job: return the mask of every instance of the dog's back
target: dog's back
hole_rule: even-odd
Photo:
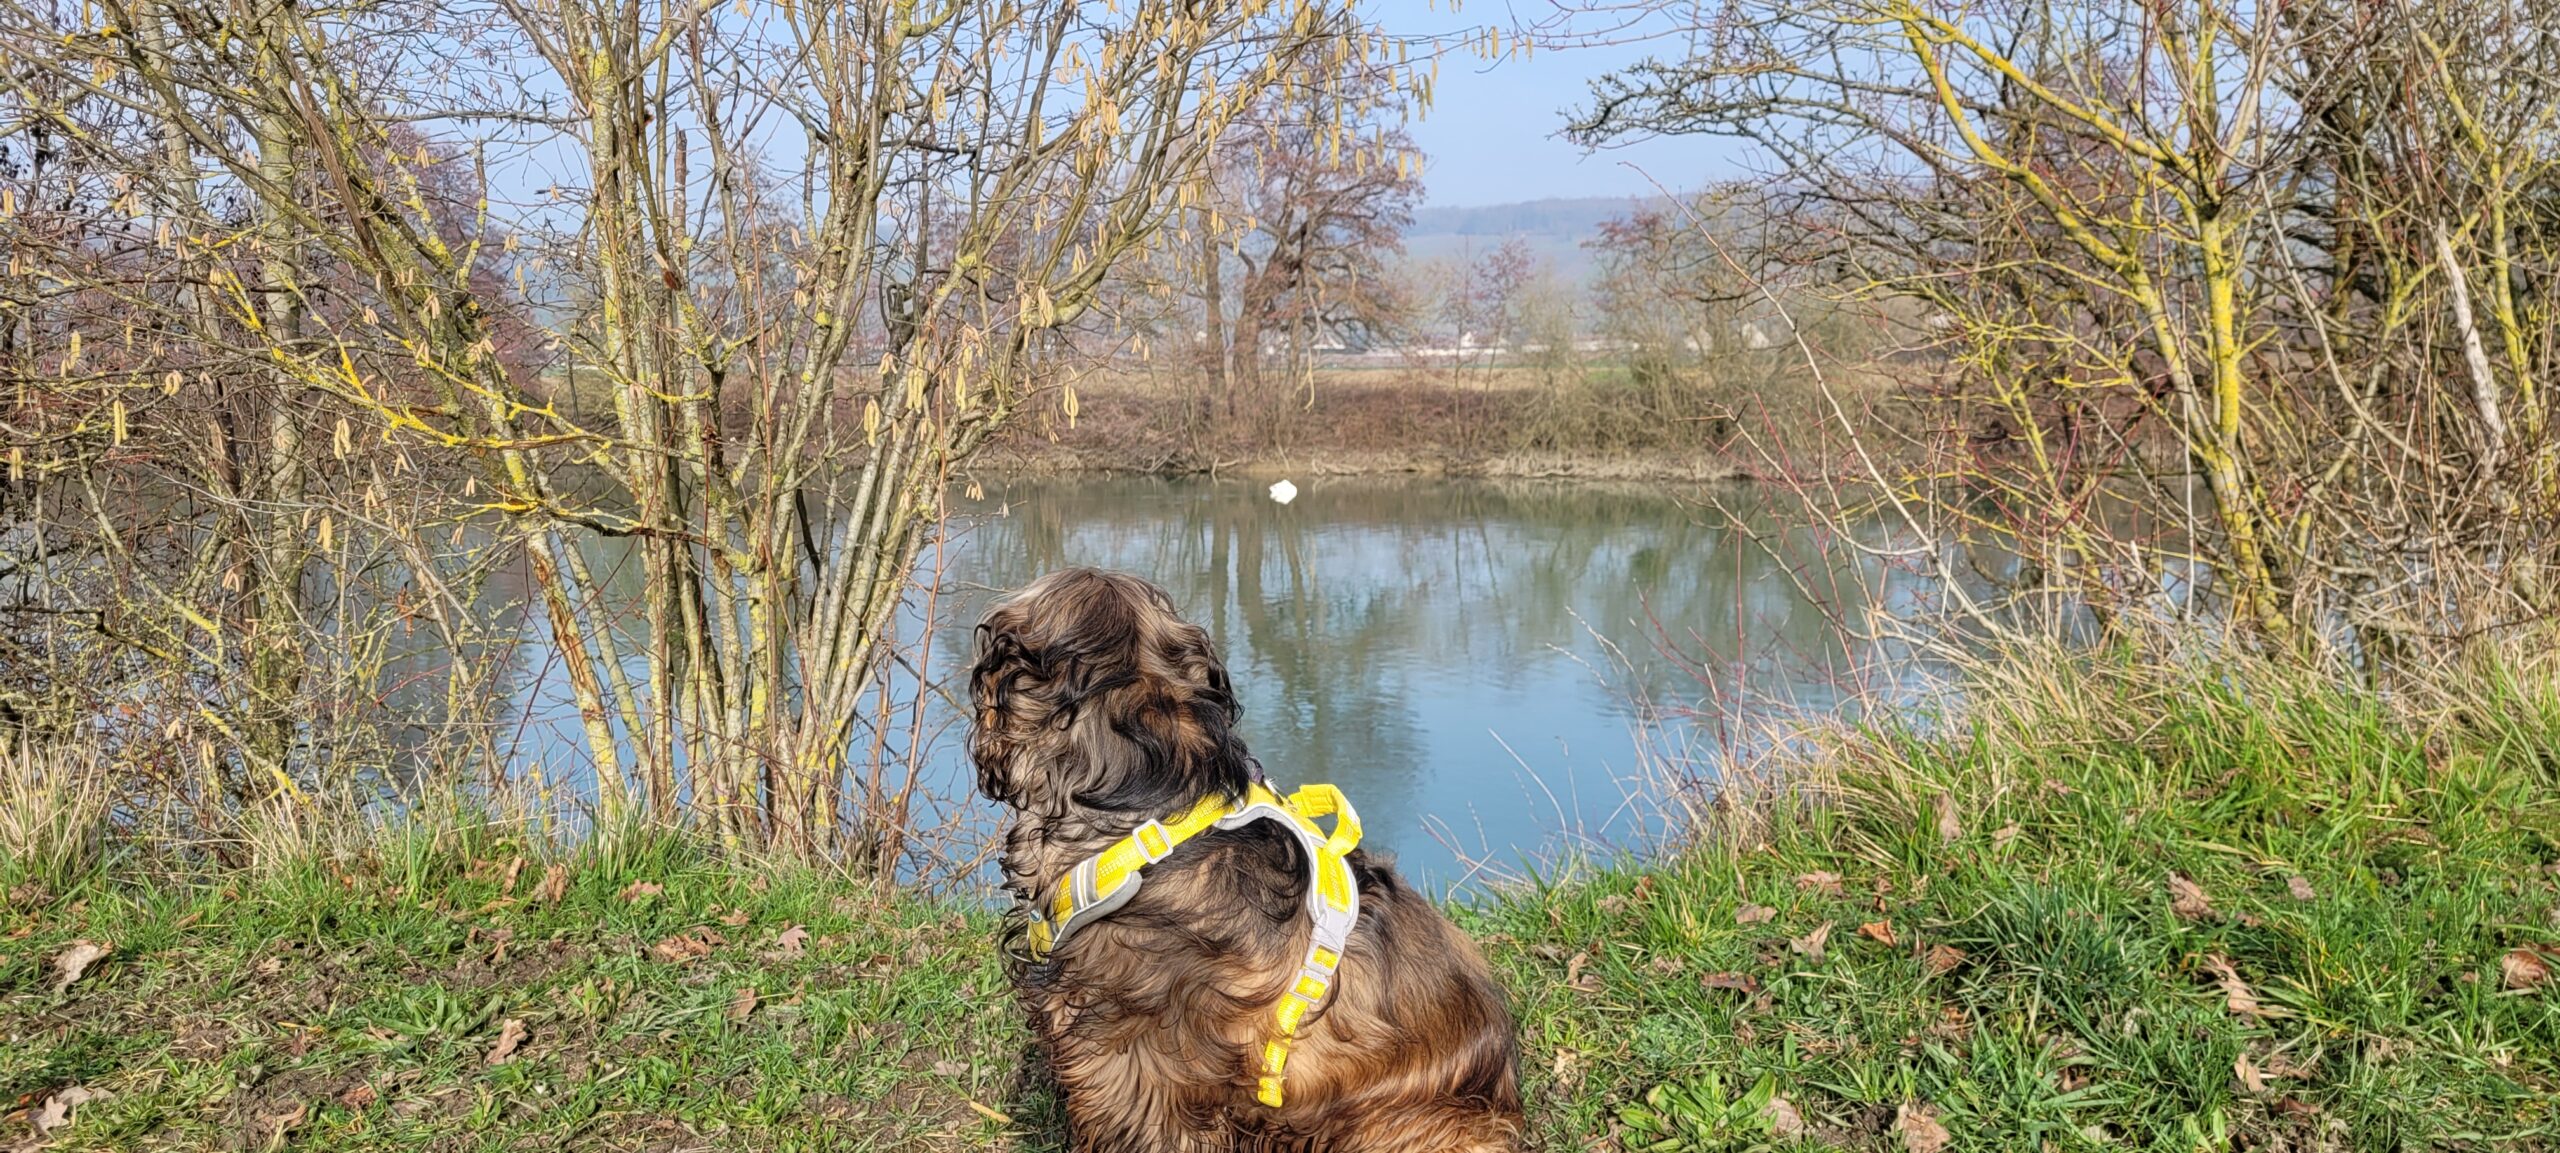
[[[1274,1109],[1254,1096],[1275,1007],[1296,981],[1314,929],[1306,911],[1306,849],[1294,835],[1266,822],[1204,833],[1147,868],[1135,897],[1037,962],[1017,962],[1014,975],[1064,1093],[1077,1148],[1105,1153],[1199,1150],[1455,1151],[1515,1149],[1522,1129],[1514,1024],[1488,968],[1463,934],[1381,860],[1351,854],[1361,907],[1329,996],[1305,1020],[1285,1062],[1285,1103]],[[992,611],[981,626],[971,747],[985,791],[1015,808],[1003,866],[1019,897],[1038,900],[1069,870],[1138,827],[1218,792],[1240,798],[1257,772],[1232,730],[1235,701],[1204,633],[1176,617],[1161,591],[1127,576],[1076,569],[1049,577]]]

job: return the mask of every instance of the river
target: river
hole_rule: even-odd
[[[924,667],[953,694],[964,694],[972,626],[990,600],[1057,566],[1096,564],[1152,579],[1216,639],[1244,708],[1240,733],[1277,783],[1332,782],[1345,790],[1364,817],[1367,846],[1395,854],[1410,876],[1434,890],[1462,889],[1647,846],[1665,830],[1666,803],[1714,773],[1718,751],[1756,719],[1844,709],[1850,683],[1883,670],[1909,683],[1912,664],[1868,638],[1871,611],[1910,612],[1930,600],[1935,581],[1878,557],[1891,535],[1881,523],[1855,528],[1855,546],[1764,489],[1408,478],[1298,478],[1293,502],[1274,501],[1263,482],[1072,476],[987,482],[977,497],[957,497],[950,529],[918,566],[937,592],[909,603],[904,635],[932,634]],[[918,873],[969,873],[998,816],[974,793],[962,746],[966,716],[931,697],[918,747],[924,764]],[[570,766],[583,759],[574,711],[533,615],[512,684],[523,724],[512,761]],[[630,569],[598,556],[599,572]]]

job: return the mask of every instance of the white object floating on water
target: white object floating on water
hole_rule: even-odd
[[[1275,502],[1285,505],[1291,503],[1298,494],[1298,489],[1290,480],[1283,478],[1269,487],[1269,494]]]

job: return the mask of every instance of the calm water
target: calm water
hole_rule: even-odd
[[[1370,840],[1435,886],[1469,883],[1563,853],[1635,847],[1653,831],[1666,752],[1711,752],[1735,708],[1835,707],[1842,678],[1877,654],[1860,641],[1864,620],[1833,608],[1910,594],[1908,579],[1821,531],[1777,529],[1782,518],[1750,506],[1750,490],[1673,493],[1552,483],[1385,479],[1305,479],[1293,504],[1275,503],[1262,483],[1074,478],[1011,483],[968,503],[939,559],[943,592],[931,668],[954,687],[964,683],[971,627],[989,598],[1061,565],[1096,565],[1138,573],[1165,587],[1181,610],[1215,636],[1244,706],[1241,733],[1276,781],[1337,783],[1362,811]],[[953,733],[938,778],[946,792],[967,789]],[[938,810],[945,821],[985,820],[961,804]]]
[[[1865,604],[1899,611],[1929,599],[1929,581],[1874,559],[1885,530],[1861,531],[1866,550],[1772,510],[1755,491],[1383,478],[1300,478],[1294,503],[1275,503],[1261,482],[1063,477],[991,484],[979,499],[961,499],[952,532],[922,560],[940,592],[909,604],[907,637],[932,636],[924,667],[955,694],[964,693],[972,626],[990,599],[1060,565],[1102,565],[1151,578],[1216,638],[1244,707],[1241,733],[1277,783],[1334,782],[1358,805],[1371,848],[1395,852],[1410,874],[1438,889],[1508,876],[1561,855],[1637,849],[1658,831],[1665,778],[1704,773],[1735,718],[1839,707],[1845,677],[1908,667],[1866,641]],[[993,807],[975,797],[961,746],[966,717],[935,700],[924,729],[923,873],[965,872],[995,826]],[[510,689],[524,707],[511,761],[558,766],[553,779],[569,781],[585,757],[564,677],[529,643]],[[611,582],[634,568],[600,552],[590,562]]]

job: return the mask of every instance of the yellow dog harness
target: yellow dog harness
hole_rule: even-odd
[[[1241,803],[1232,806],[1214,793],[1171,820],[1150,820],[1100,853],[1079,863],[1055,885],[1044,907],[1033,910],[1028,928],[1029,954],[1034,961],[1045,961],[1079,928],[1122,908],[1140,890],[1144,868],[1167,857],[1178,846],[1210,829],[1236,829],[1260,820],[1273,820],[1297,836],[1306,851],[1310,876],[1307,904],[1314,925],[1310,945],[1297,978],[1273,1011],[1277,1034],[1264,1044],[1256,1099],[1273,1108],[1282,1105],[1283,1069],[1303,1019],[1325,998],[1358,915],[1359,888],[1344,858],[1361,840],[1359,817],[1337,787],[1309,784],[1284,798],[1257,780]],[[1336,819],[1329,835],[1316,822],[1329,814]]]

